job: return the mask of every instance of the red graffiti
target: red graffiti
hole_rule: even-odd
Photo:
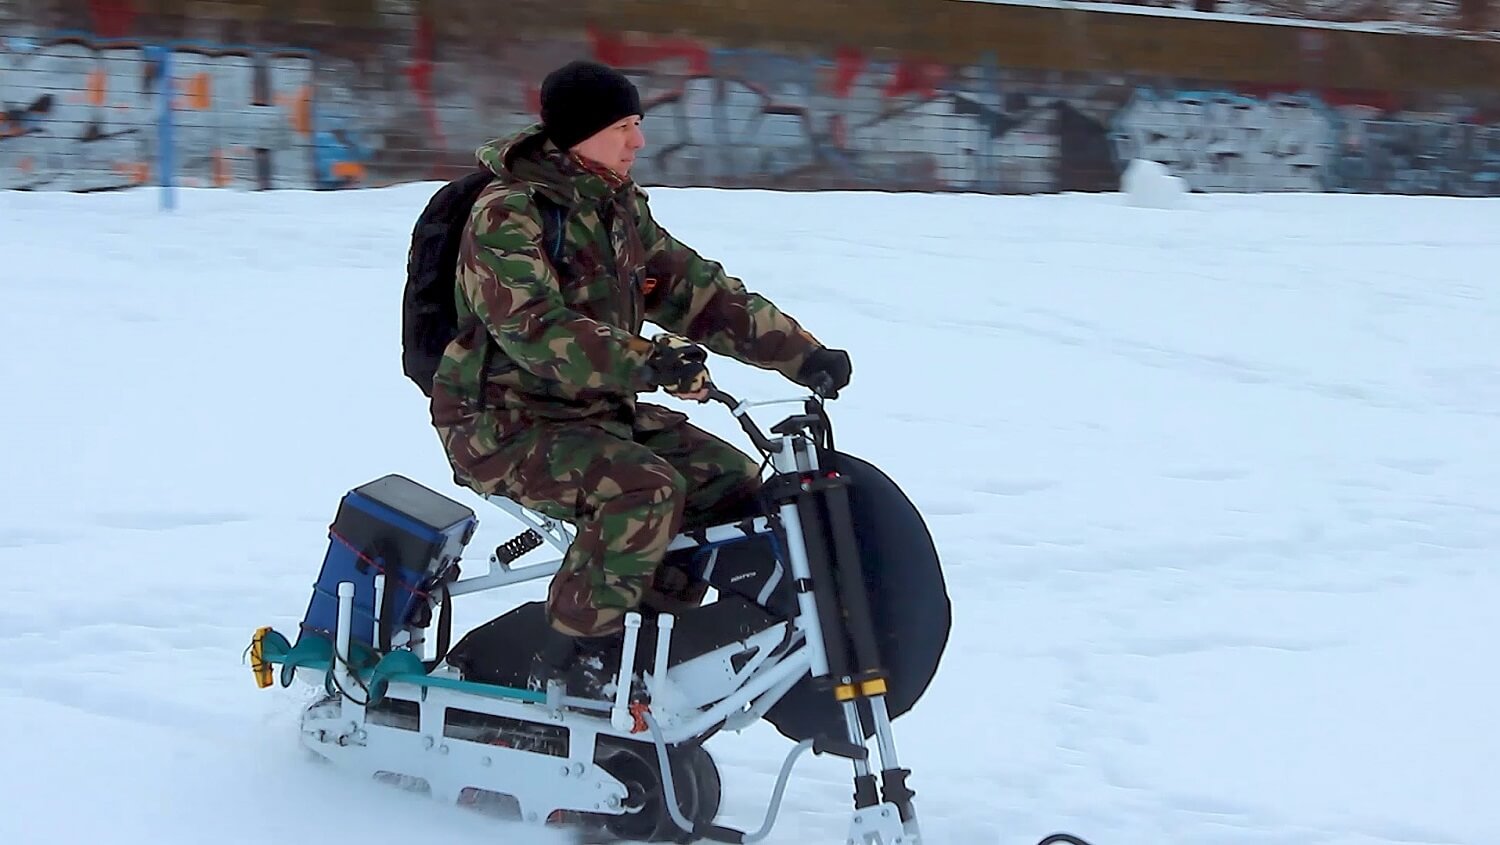
[[[438,117],[432,83],[433,71],[434,35],[430,18],[424,14],[418,18],[411,61],[405,67],[405,72],[420,104],[435,149],[445,149],[446,145]]]
[[[932,98],[937,95],[939,85],[948,77],[948,70],[945,65],[935,62],[915,60],[903,60],[897,64],[892,78],[883,91],[883,97],[893,98],[909,95],[915,95],[924,99]]]
[[[861,52],[852,48],[844,47],[839,49],[835,52],[834,63],[834,73],[830,85],[831,92],[839,97],[848,97],[852,92],[854,85],[864,68],[865,60]]]
[[[890,78],[880,90],[880,96],[887,100],[911,95],[924,100],[938,96],[940,84],[949,77],[949,68],[942,63],[902,58],[892,68]],[[835,50],[833,74],[827,86],[836,97],[850,98],[862,76],[870,70],[866,56],[856,48],[845,47]],[[836,149],[846,148],[848,128],[844,113],[838,113],[831,116],[828,123],[831,142]]]
[[[939,85],[950,76],[948,67],[942,63],[912,59],[902,59],[895,64],[891,71],[891,78],[880,91],[883,98],[895,98],[912,95],[925,99],[937,96]],[[844,47],[835,51],[833,76],[829,84],[831,92],[838,97],[849,97],[863,74],[869,69],[867,60],[862,52],[854,48]]]
[[[124,38],[130,34],[136,12],[133,6],[133,0],[89,0],[89,5],[95,31],[97,35],[103,38]]]
[[[698,76],[711,74],[710,51],[697,41],[684,38],[651,37],[635,42],[627,41],[624,37],[590,28],[588,34],[595,60],[613,67],[625,69],[637,69],[672,60],[682,60],[687,62],[687,74]]]

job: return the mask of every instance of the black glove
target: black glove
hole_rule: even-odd
[[[671,394],[691,394],[704,389],[708,382],[708,371],[706,365],[707,352],[704,348],[680,336],[663,333],[652,338],[653,350],[646,363],[647,381]]]
[[[848,385],[852,374],[852,364],[848,354],[845,350],[821,347],[808,355],[794,380],[798,383],[821,391],[826,398],[837,398],[839,391]]]

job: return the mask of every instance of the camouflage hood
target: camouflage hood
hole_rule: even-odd
[[[542,131],[540,124],[534,124],[510,136],[493,140],[481,146],[476,152],[478,162],[497,176],[499,180],[542,195],[558,205],[569,209],[596,205],[611,200],[629,185],[613,185],[602,175],[585,168],[576,158],[555,146]]]
[[[716,353],[793,377],[818,342],[791,318],[712,262],[676,240],[653,219],[645,192],[629,180],[606,178],[549,142],[536,125],[478,148],[477,160],[498,176],[478,197],[460,246],[456,298],[460,335],[449,345],[434,382],[433,415],[435,425],[476,427],[491,446],[543,420],[583,420],[627,433],[632,425],[681,417],[650,405],[636,409],[636,394],[650,390],[645,365],[652,346],[641,337],[645,320],[694,340]]]

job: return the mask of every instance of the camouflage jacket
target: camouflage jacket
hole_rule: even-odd
[[[681,416],[664,408],[636,404],[637,394],[651,389],[642,376],[650,345],[642,336],[644,320],[700,343],[712,351],[793,378],[818,341],[789,316],[669,234],[652,217],[644,191],[630,181],[608,180],[557,148],[535,126],[478,148],[477,159],[499,177],[478,196],[461,243],[456,290],[459,335],[448,347],[435,377],[432,404],[434,423],[441,426],[473,421],[474,414],[492,415],[491,432],[499,439],[537,419],[595,421],[612,428]],[[553,266],[551,245],[542,245],[543,222],[538,193],[565,211],[561,260]]]

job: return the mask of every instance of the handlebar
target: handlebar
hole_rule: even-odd
[[[724,405],[739,421],[742,428],[760,452],[769,455],[774,448],[768,437],[751,419],[740,401],[730,394],[716,387],[710,381],[705,401],[713,401]]]
[[[767,435],[751,418],[748,413],[749,403],[745,403],[709,382],[704,401],[713,401],[724,405],[739,421],[742,428],[758,450],[764,454],[769,455],[775,450],[775,446]],[[812,387],[813,397],[801,397],[797,400],[789,399],[768,401],[760,404],[776,404],[793,401],[802,401],[808,414],[819,416],[826,429],[828,425],[826,413],[821,410],[822,401],[826,398],[835,398],[838,391],[828,390],[828,383],[825,381]],[[778,425],[772,430],[779,433],[782,426]],[[831,448],[831,431],[827,432]],[[818,407],[814,412],[815,403]]]

